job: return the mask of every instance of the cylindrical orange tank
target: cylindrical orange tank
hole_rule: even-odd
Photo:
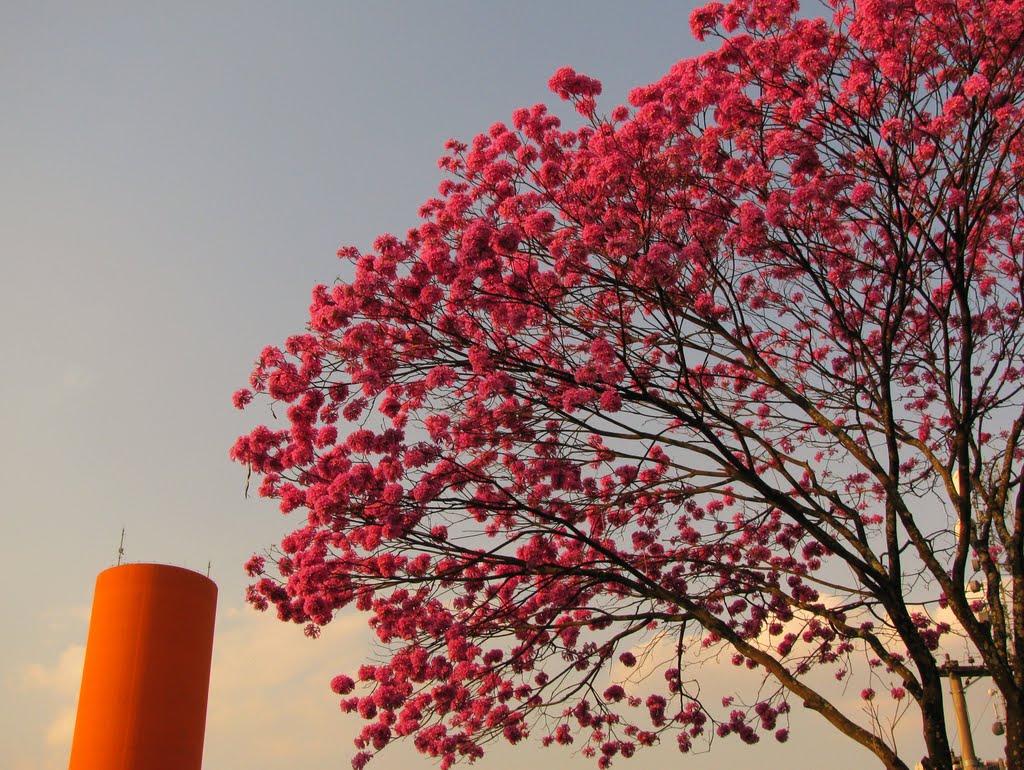
[[[97,576],[69,770],[201,770],[214,628],[217,587],[209,578],[181,567],[152,564],[128,564],[105,570]]]

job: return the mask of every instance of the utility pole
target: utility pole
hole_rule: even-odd
[[[961,665],[955,660],[947,660],[940,668],[941,674],[949,677],[953,706],[960,736],[961,750],[961,758],[963,770],[980,770],[980,766],[974,749],[969,716],[967,709],[963,677],[978,676],[986,676],[990,673],[984,666],[970,665]]]

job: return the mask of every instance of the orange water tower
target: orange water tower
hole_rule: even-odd
[[[128,564],[104,570],[97,578],[76,720],[69,770],[201,770],[214,628],[217,587],[208,577],[180,567],[154,564]]]

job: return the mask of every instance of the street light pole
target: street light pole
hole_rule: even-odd
[[[979,764],[975,754],[962,676],[988,676],[988,671],[984,666],[968,665],[960,665],[956,660],[949,660],[941,668],[941,672],[949,678],[953,705],[960,736],[961,750],[961,758],[963,770],[979,770]]]

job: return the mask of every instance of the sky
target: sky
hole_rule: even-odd
[[[603,110],[624,102],[630,88],[656,80],[677,60],[702,50],[689,34],[690,2],[396,2],[177,1],[160,3],[11,1],[0,5],[0,377],[2,528],[8,588],[0,594],[0,766],[17,770],[53,770],[67,765],[95,574],[115,564],[123,528],[126,561],[173,563],[210,574],[220,588],[204,768],[347,768],[359,719],[340,713],[327,682],[373,654],[363,616],[343,615],[317,640],[244,606],[244,561],[293,528],[272,502],[244,497],[245,470],[228,462],[227,449],[260,415],[230,406],[260,349],[303,329],[311,286],[346,276],[334,253],[343,244],[366,248],[381,232],[405,233],[441,178],[436,163],[449,136],[467,140],[521,106],[558,101],[545,87],[553,71],[566,64],[604,81]],[[871,756],[811,718],[799,714],[789,744],[746,747],[727,741],[684,762],[700,770],[750,763],[798,769],[818,767],[825,752],[839,770],[871,763]],[[561,750],[495,747],[476,767],[499,770],[533,761],[539,766],[594,766]],[[995,756],[984,682],[971,691],[979,746]],[[395,746],[370,766],[434,767],[405,746]],[[700,676],[727,691],[736,673],[712,665]]]

